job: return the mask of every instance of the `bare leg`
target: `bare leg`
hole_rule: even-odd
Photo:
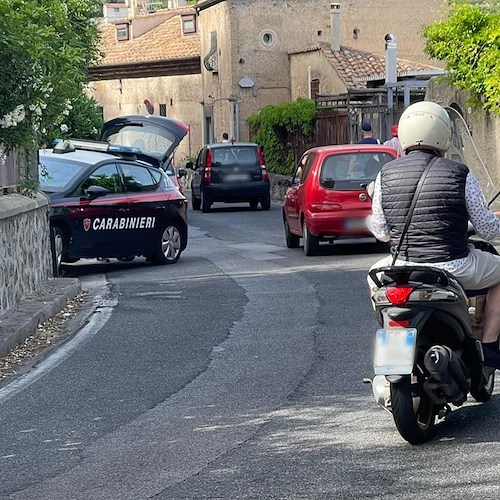
[[[497,342],[500,332],[500,285],[497,285],[488,291],[484,312],[485,317],[482,343],[488,343]]]

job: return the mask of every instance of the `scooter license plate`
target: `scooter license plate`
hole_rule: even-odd
[[[374,373],[377,375],[389,375],[393,374],[404,375],[411,374],[413,369],[417,334],[417,329],[379,329],[376,334],[374,360]]]

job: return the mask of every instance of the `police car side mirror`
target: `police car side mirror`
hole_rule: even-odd
[[[92,185],[87,189],[87,193],[90,199],[96,199],[96,198],[104,196],[110,193],[110,191],[106,188],[100,186]]]

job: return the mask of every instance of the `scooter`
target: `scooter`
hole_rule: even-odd
[[[433,438],[436,422],[445,418],[453,408],[463,405],[469,394],[478,402],[488,402],[494,389],[495,369],[485,365],[481,342],[482,330],[482,312],[487,290],[466,292],[452,275],[438,268],[413,266],[389,266],[371,270],[369,274],[377,288],[372,298],[375,311],[380,327],[376,332],[374,350],[374,378],[363,380],[371,383],[374,396],[380,406],[391,413],[400,435],[411,444],[421,444]],[[473,173],[487,185],[489,192],[497,192],[490,202],[498,201],[499,193],[478,153],[465,123],[455,110],[448,108],[454,127],[453,145],[449,153],[451,158],[471,164],[482,166],[483,170]],[[483,250],[498,254],[494,246],[486,242],[471,239],[470,243]],[[471,162],[470,154],[478,155]]]
[[[437,420],[445,418],[452,406],[459,407],[466,401],[469,393],[476,401],[487,402],[493,393],[495,369],[484,366],[483,350],[478,335],[480,328],[480,312],[477,306],[485,296],[486,290],[476,291],[468,294],[450,274],[442,270],[425,266],[389,266],[372,270],[369,275],[378,288],[372,298],[381,328],[376,331],[374,354],[374,378],[371,382],[375,399],[380,406],[392,413],[397,428],[402,437],[411,444],[419,444],[432,439]],[[474,330],[472,316],[476,317]],[[493,246],[490,250],[496,253]]]

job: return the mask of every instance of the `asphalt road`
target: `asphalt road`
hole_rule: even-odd
[[[274,204],[269,212],[219,204],[211,214],[190,211],[190,243],[175,266],[153,267],[138,259],[132,263],[104,262],[68,266],[68,275],[78,275],[97,298],[95,312],[74,336],[29,372],[0,390],[0,499],[8,499],[414,499],[500,499],[497,413],[500,409],[500,399],[496,393],[487,405],[469,403],[453,412],[439,428],[435,441],[413,448],[398,436],[390,415],[377,407],[364,377],[371,376],[371,344],[376,325],[367,296],[365,277],[368,266],[381,256],[381,248],[373,243],[324,245],[318,257],[305,257],[301,249],[285,249],[280,207]]]

